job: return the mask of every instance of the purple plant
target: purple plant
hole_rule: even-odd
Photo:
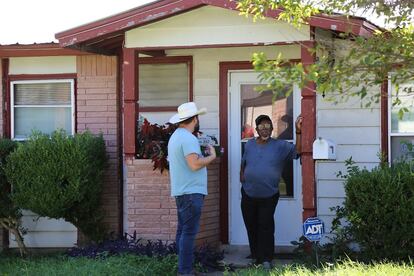
[[[75,247],[68,250],[67,255],[71,257],[106,258],[104,257],[123,254],[127,253],[141,256],[156,257],[165,257],[165,256],[177,253],[175,242],[164,242],[160,240],[157,241],[145,240],[138,238],[136,232],[131,235],[126,233],[122,236],[117,238],[108,239],[99,244],[94,244],[84,247]],[[204,244],[197,249],[195,253],[195,262],[198,263],[203,271],[213,271],[224,270],[220,262],[224,257],[224,252],[215,250],[214,248],[206,244]]]

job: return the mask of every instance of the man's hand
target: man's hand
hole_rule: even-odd
[[[295,122],[296,132],[297,134],[299,131],[299,134],[302,130],[302,123],[303,119],[301,115],[299,115],[296,120]]]
[[[209,145],[208,149],[209,153],[209,155],[205,157],[199,156],[198,154],[194,153],[187,155],[186,158],[187,163],[191,170],[195,171],[200,169],[206,166],[212,162],[216,157],[216,153],[214,147],[210,145]]]
[[[216,152],[214,146],[213,146],[209,144],[208,147],[209,156],[212,156],[213,159],[217,158],[216,157]]]

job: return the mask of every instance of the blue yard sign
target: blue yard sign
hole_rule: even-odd
[[[306,238],[310,241],[313,242],[319,241],[322,237],[324,233],[325,230],[323,221],[316,217],[307,218],[303,225],[303,233]]]

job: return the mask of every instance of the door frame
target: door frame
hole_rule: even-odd
[[[220,144],[224,149],[224,153],[221,157],[219,178],[220,184],[219,190],[220,194],[220,239],[223,244],[229,244],[229,191],[228,170],[229,166],[228,161],[228,95],[229,80],[228,77],[229,71],[236,70],[250,70],[254,69],[252,63],[248,61],[235,61],[231,62],[219,62],[219,122]],[[312,144],[316,136],[316,96],[314,92],[310,93],[310,90],[315,88],[312,83],[306,85],[301,91],[301,107],[303,119],[302,140],[302,175],[306,175],[306,181],[302,178],[302,195],[308,194],[302,197],[303,212],[302,213],[303,221],[308,217],[316,215],[316,193],[315,170],[314,162],[312,158]],[[309,60],[309,51],[302,46],[302,56],[301,60],[295,59],[291,59],[288,64],[293,64],[301,61],[304,63]]]

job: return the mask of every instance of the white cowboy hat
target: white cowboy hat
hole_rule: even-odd
[[[193,102],[182,103],[178,108],[178,113],[171,117],[169,121],[170,123],[175,124],[176,124],[196,115],[202,115],[206,113],[208,109],[204,108],[198,109],[195,103]]]

